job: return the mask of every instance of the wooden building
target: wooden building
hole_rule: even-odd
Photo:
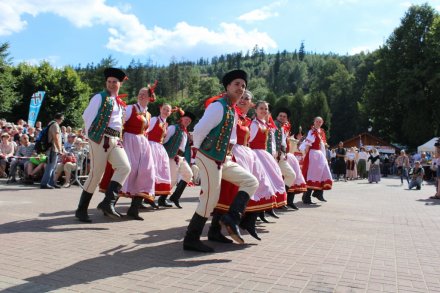
[[[346,148],[354,147],[359,148],[362,146],[369,150],[374,147],[381,153],[394,154],[392,153],[400,152],[399,148],[375,136],[368,132],[365,132],[358,135],[347,140],[343,141],[345,149]],[[337,148],[337,145],[333,147]]]

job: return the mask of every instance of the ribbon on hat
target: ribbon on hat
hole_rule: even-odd
[[[157,86],[158,82],[158,80],[155,80],[154,84],[151,86],[150,84],[149,90],[150,98],[150,102],[154,102],[155,100],[155,90]]]
[[[290,134],[291,126],[290,122],[287,121],[283,126],[282,126],[286,134]]]
[[[269,116],[267,124],[270,128],[274,129],[278,129],[277,128],[272,117],[272,115],[269,115]]]

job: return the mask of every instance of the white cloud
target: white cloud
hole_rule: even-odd
[[[23,60],[14,60],[14,63],[18,64],[19,63],[25,63],[31,65],[38,65],[45,61],[49,63],[53,66],[57,66],[56,65],[60,59],[60,57],[58,56],[46,56],[48,57],[39,58],[35,58]]]
[[[373,43],[375,44],[363,45],[355,47],[352,48],[349,53],[351,55],[357,54],[362,52],[366,53],[376,51],[374,50],[380,49],[378,48],[384,44],[382,43]]]
[[[185,49],[194,48],[198,46],[221,46],[225,49],[229,48],[234,51],[252,49],[256,44],[260,47],[268,49],[276,48],[277,44],[268,34],[257,30],[246,31],[238,25],[230,23],[221,23],[219,31],[213,31],[201,26],[192,26],[185,22],[177,23],[174,28],[168,29],[155,26],[151,29],[144,26],[134,14],[128,13],[130,6],[123,6],[124,13],[120,8],[106,5],[104,0],[84,0],[78,5],[78,1],[66,0],[15,0],[8,3],[0,3],[0,36],[5,36],[22,31],[26,28],[27,24],[21,17],[26,14],[36,16],[42,13],[52,13],[66,19],[78,28],[90,27],[100,25],[108,27],[109,37],[106,47],[112,50],[133,55],[139,55],[156,51]],[[271,5],[277,5],[282,2],[277,2]]]
[[[283,5],[286,1],[278,1],[271,4],[258,9],[256,9],[241,15],[237,18],[240,20],[248,22],[260,21],[265,20],[272,17],[276,17],[279,15],[278,13],[273,11],[276,8]]]

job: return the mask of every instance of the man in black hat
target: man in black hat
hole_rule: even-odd
[[[232,203],[228,213],[224,215],[220,221],[234,240],[239,243],[244,243],[239,231],[238,225],[247,203],[258,187],[258,180],[250,172],[231,160],[229,155],[230,145],[237,138],[235,129],[237,120],[234,106],[244,93],[247,85],[247,73],[241,70],[233,70],[225,75],[222,80],[226,93],[207,106],[203,116],[195,127],[193,133],[194,147],[198,149],[195,161],[200,170],[201,187],[200,202],[188,226],[183,245],[183,249],[204,252],[213,252],[212,248],[202,243],[200,239],[205,223],[218,202],[221,182],[222,178],[238,186],[239,190]]]
[[[89,140],[91,159],[91,168],[87,180],[84,185],[83,190],[75,215],[81,222],[91,222],[87,212],[88,206],[95,190],[104,172],[107,162],[111,163],[114,169],[114,173],[110,183],[106,191],[104,200],[98,205],[98,209],[111,218],[117,219],[122,216],[115,211],[114,205],[120,190],[131,170],[128,158],[122,146],[121,139],[121,134],[123,122],[123,115],[125,111],[125,104],[118,95],[121,85],[127,78],[126,74],[121,70],[116,68],[107,68],[104,72],[106,83],[106,90],[95,95],[91,100],[83,115],[86,130]]]
[[[275,140],[277,156],[277,160],[283,176],[286,187],[287,197],[287,205],[296,211],[298,209],[294,202],[295,193],[304,192],[306,191],[305,181],[302,175],[299,163],[295,156],[288,151],[288,138],[290,130],[289,118],[291,114],[289,109],[282,107],[276,110],[276,117],[275,124],[277,128],[275,132]]]
[[[166,136],[164,140],[164,146],[168,154],[169,158],[171,178],[171,186],[175,186],[179,176],[181,178],[174,192],[170,197],[170,200],[179,208],[181,208],[179,200],[188,183],[192,180],[193,173],[191,168],[184,157],[185,148],[189,137],[187,129],[190,124],[195,120],[195,115],[189,111],[185,111],[183,115],[176,124],[168,126]],[[160,206],[171,207],[171,205],[166,202],[166,195],[159,196],[158,205]]]

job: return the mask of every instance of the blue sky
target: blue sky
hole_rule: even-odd
[[[0,5],[0,43],[10,42],[10,54],[14,63],[27,62],[35,65],[45,59],[55,66],[96,64],[103,58],[111,56],[117,60],[119,66],[127,66],[133,58],[145,63],[149,60],[157,64],[168,64],[171,59],[195,61],[201,57],[205,58],[228,53],[251,50],[256,45],[271,53],[284,50],[295,51],[304,40],[306,52],[352,54],[362,51],[371,51],[380,47],[398,25],[410,5],[427,3],[440,12],[440,0],[423,1],[375,0],[281,0],[225,1],[167,0],[160,1],[138,0],[122,1],[114,0],[1,0]]]

